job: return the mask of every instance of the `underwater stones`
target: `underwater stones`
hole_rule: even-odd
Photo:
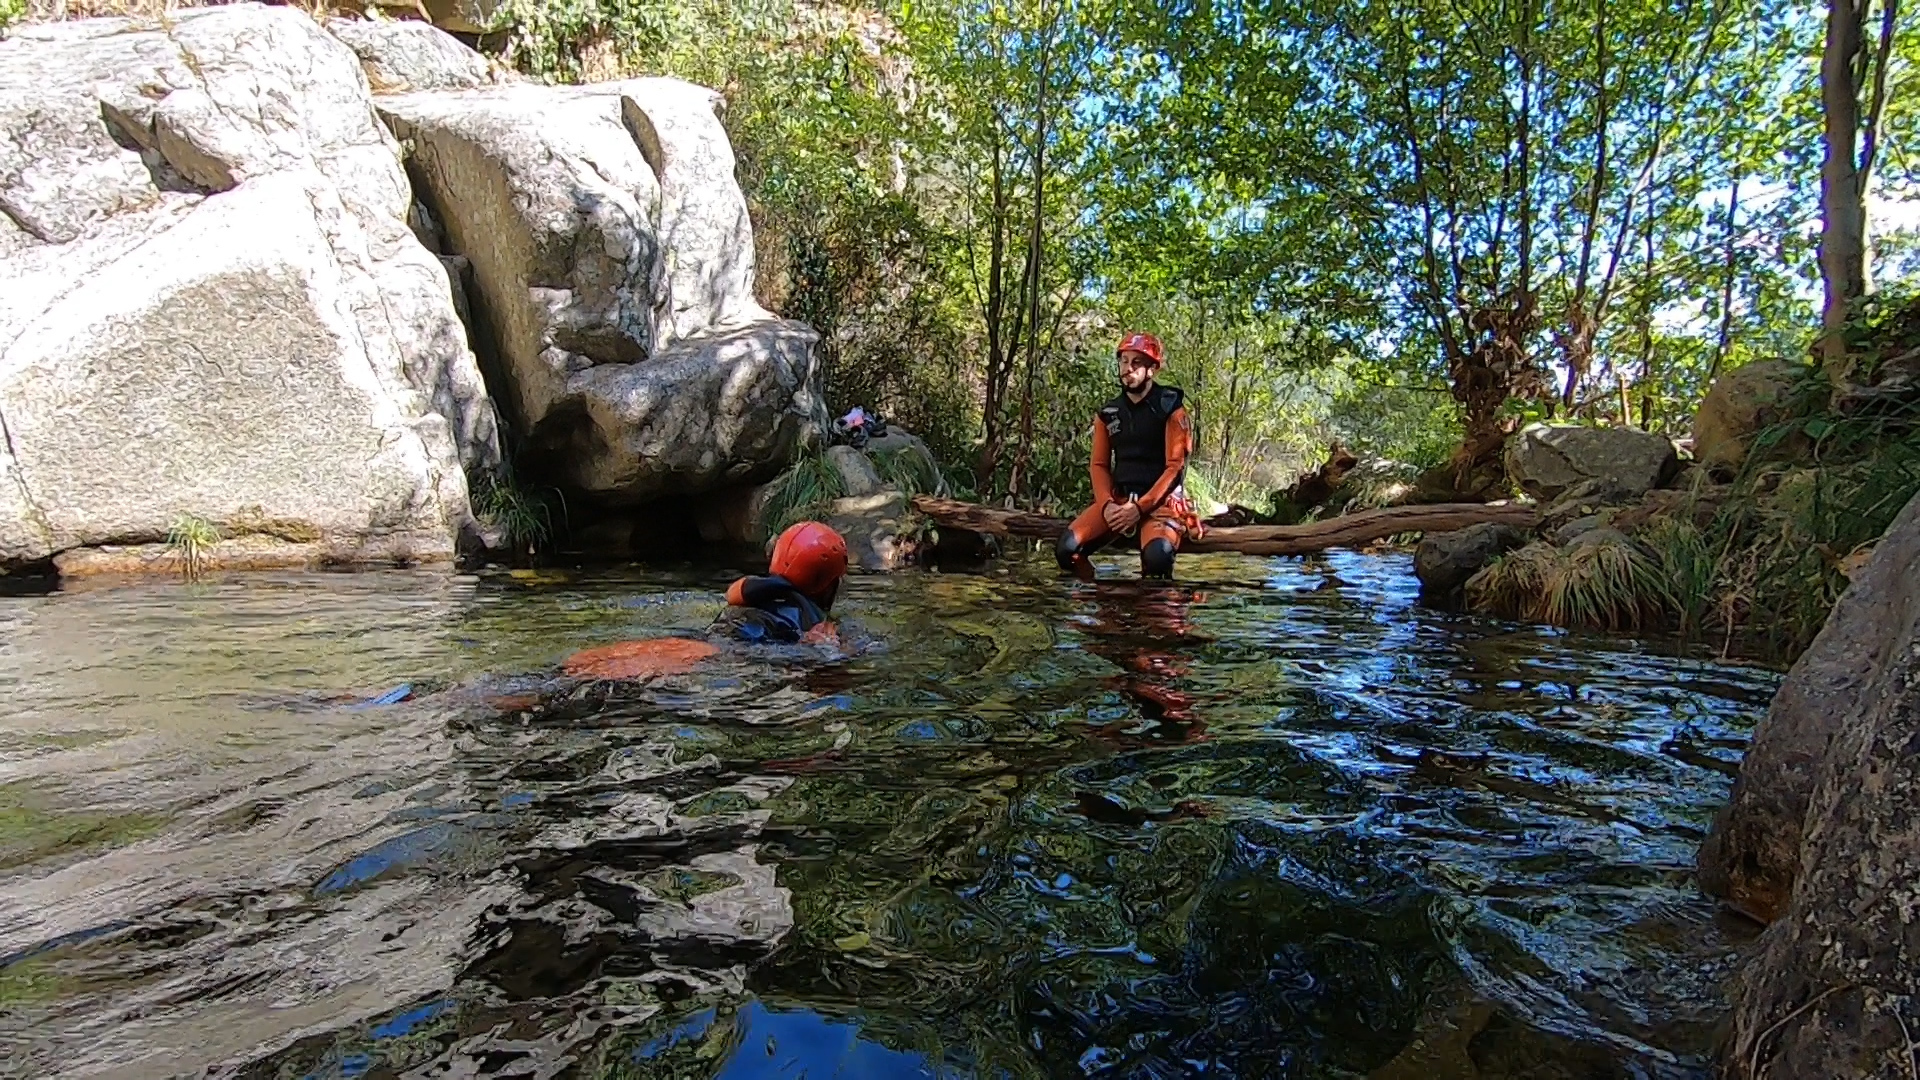
[[[1666,482],[1679,468],[1678,454],[1671,440],[1662,435],[1626,428],[1597,428],[1534,423],[1510,438],[1504,455],[1507,474],[1524,492],[1543,501],[1553,501],[1583,482],[1591,481],[1629,501]]]
[[[1735,986],[1733,1024],[1722,1064],[1734,1078],[1907,1076],[1914,1047],[1908,1034],[1920,1025],[1920,764],[1920,575],[1920,497],[1910,501],[1836,606],[1818,638],[1792,670],[1758,728],[1729,804],[1700,853],[1701,878],[1709,891],[1756,917],[1773,920]]]
[[[1456,603],[1467,580],[1499,555],[1526,545],[1527,535],[1521,530],[1505,524],[1485,523],[1450,532],[1426,534],[1416,547],[1414,560],[1415,572],[1421,583],[1423,597],[1432,602],[1445,604]]]
[[[534,467],[603,506],[632,506],[670,495],[693,495],[768,479],[825,420],[812,350],[818,336],[804,325],[774,318],[753,300],[753,239],[714,92],[675,79],[643,79],[576,87],[518,84],[380,98],[381,115],[412,148],[411,170],[444,229],[449,249],[471,263],[476,311],[499,350],[502,391],[522,429]]]
[[[447,558],[470,515],[463,468],[498,462],[497,424],[441,264],[407,229],[408,188],[395,143],[375,118],[355,56],[299,10],[242,4],[179,13],[163,28],[110,19],[22,29],[0,44],[0,129],[28,137],[0,139],[0,205],[27,238],[0,247],[0,420],[10,449],[0,467],[0,564],[19,565],[80,547],[162,541],[182,514],[218,522],[255,506],[270,518],[312,522],[325,558],[351,562],[403,550],[413,559]]]

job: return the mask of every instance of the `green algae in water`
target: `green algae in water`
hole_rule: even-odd
[[[150,813],[59,812],[42,809],[21,784],[0,786],[0,871],[28,865],[56,855],[126,845],[159,831],[168,820],[163,816]]]

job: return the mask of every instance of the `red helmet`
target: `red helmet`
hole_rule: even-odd
[[[1116,349],[1116,355],[1128,352],[1137,352],[1145,355],[1153,361],[1155,367],[1163,366],[1164,360],[1162,344],[1154,334],[1136,332],[1125,336]]]
[[[817,522],[802,522],[786,529],[776,541],[770,563],[770,572],[787,580],[806,595],[817,599],[824,595],[845,575],[848,565],[847,546],[842,536],[830,527]]]

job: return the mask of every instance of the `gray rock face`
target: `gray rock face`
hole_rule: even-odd
[[[1424,535],[1415,549],[1415,572],[1422,585],[1422,594],[1430,600],[1449,602],[1457,599],[1465,582],[1497,556],[1525,545],[1527,541],[1526,533],[1507,525],[1486,523],[1451,532]]]
[[[423,22],[336,18],[328,20],[327,30],[357,54],[373,93],[400,93],[416,91],[470,89],[489,85],[498,81],[486,58],[434,26]]]
[[[356,57],[298,10],[243,4],[180,13],[162,30],[111,19],[26,28],[0,44],[0,370],[0,565],[37,560],[74,547],[162,539],[177,516],[291,522],[342,558],[401,548],[417,559],[450,555],[456,530],[470,518],[462,466],[497,461],[496,419],[454,307],[446,271],[406,227],[409,193],[395,143],[376,121]]]
[[[1920,616],[1920,581],[1913,576],[1920,561],[1920,503],[1910,504],[1877,547],[1871,561],[1843,593],[1820,632],[1792,668],[1755,732],[1727,807],[1720,812],[1699,855],[1702,887],[1734,908],[1766,923],[1785,913],[1803,864],[1803,843],[1810,822],[1809,803],[1832,743],[1855,723],[1876,694],[1889,693],[1886,672],[1900,662]]]
[[[850,446],[841,445],[828,448],[826,458],[834,467],[840,477],[847,496],[860,497],[871,495],[881,490],[885,485],[868,456]]]
[[[1669,479],[1678,469],[1678,455],[1671,441],[1664,436],[1625,428],[1595,428],[1534,424],[1513,436],[1507,444],[1505,462],[1508,475],[1523,491],[1542,501],[1552,501],[1584,481],[1596,481],[1623,500],[1635,499]]]
[[[506,397],[531,446],[567,482],[600,503],[622,506],[766,478],[810,432],[824,427],[824,407],[816,392],[811,329],[774,319],[752,299],[752,237],[713,92],[674,80],[645,79],[578,87],[509,85],[468,92],[413,94],[380,99],[381,115],[414,146],[412,168],[454,251],[471,262],[477,314],[499,349]]]
[[[850,563],[857,568],[875,571],[892,571],[905,566],[911,552],[900,536],[909,505],[904,495],[892,488],[884,488],[872,494],[835,499],[823,517],[824,523],[837,530],[847,541]]]
[[[1785,872],[1792,899],[1739,979],[1724,1071],[1732,1077],[1899,1077],[1911,1075],[1914,1049],[1909,1034],[1920,1030],[1920,770],[1920,536],[1919,498],[1909,503],[1832,613],[1819,639],[1790,675],[1744,763],[1730,818],[1715,829],[1718,861],[1735,868],[1751,897],[1782,896],[1776,882],[1757,876]]]
[[[1693,427],[1693,456],[1700,466],[1724,477],[1738,471],[1745,461],[1756,433],[1778,420],[1792,388],[1805,369],[1801,366],[1784,361],[1761,361],[1742,366],[1715,379],[1696,414]]]

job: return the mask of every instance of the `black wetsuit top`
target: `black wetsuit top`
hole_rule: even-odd
[[[1116,496],[1144,496],[1154,487],[1166,469],[1166,427],[1169,420],[1183,405],[1184,395],[1178,387],[1158,386],[1136,405],[1124,392],[1098,410],[1099,419],[1105,426],[1112,455],[1112,480]],[[1174,483],[1177,488],[1184,481],[1184,470]]]
[[[772,642],[797,643],[806,632],[827,619],[825,610],[786,579],[778,576],[747,577],[741,583],[741,591],[747,606],[728,605],[708,628],[710,633],[722,634],[750,643]]]

